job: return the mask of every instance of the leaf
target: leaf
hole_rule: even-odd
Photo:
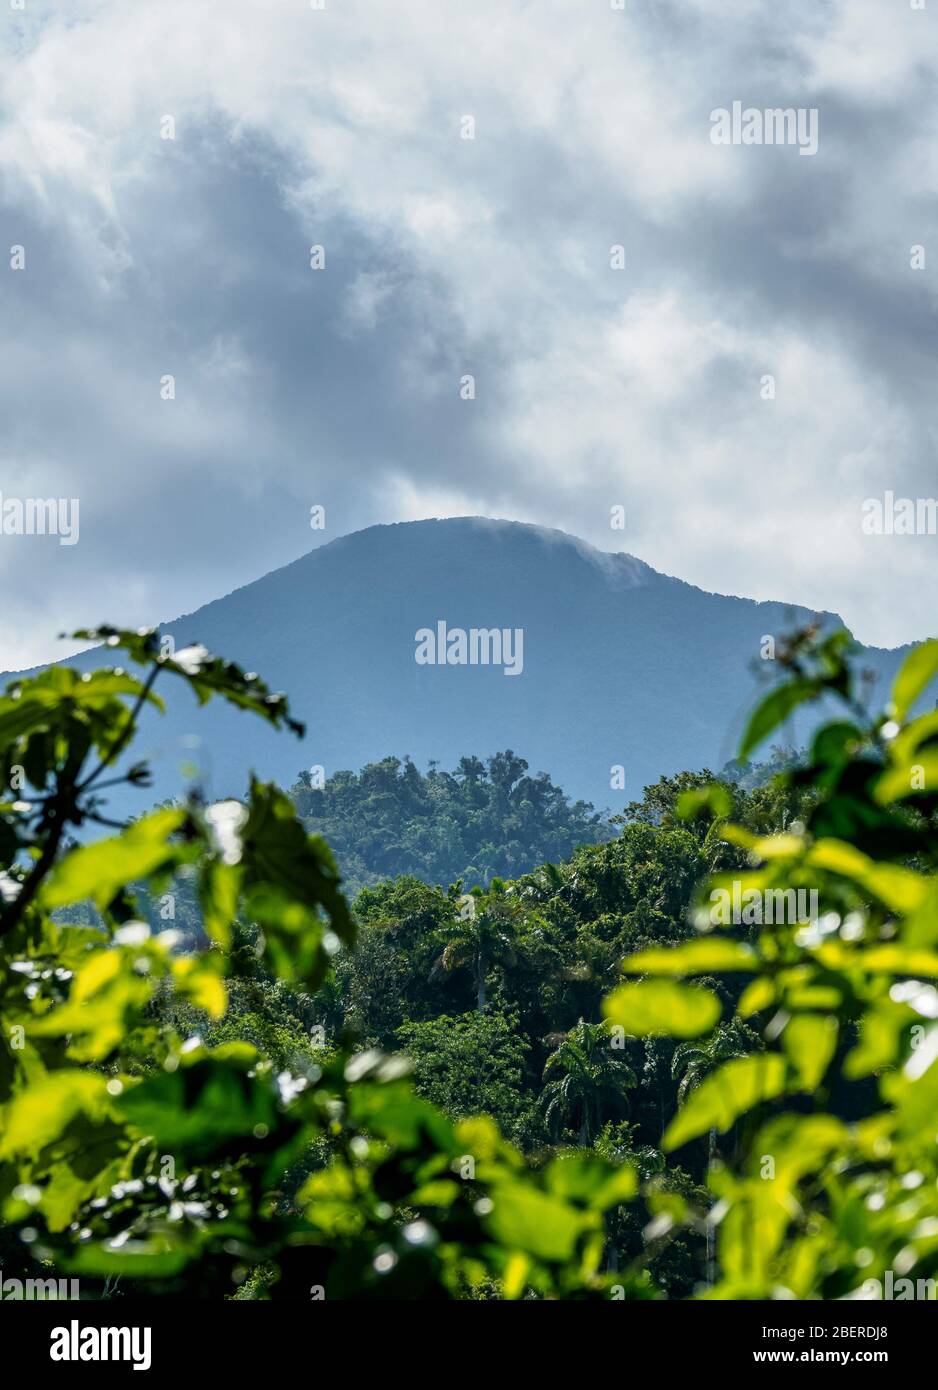
[[[763,1155],[772,1155],[775,1161],[776,1180],[787,1185],[795,1183],[803,1174],[815,1168],[825,1155],[838,1148],[846,1150],[849,1140],[847,1128],[842,1121],[828,1114],[801,1116],[789,1112],[773,1117],[760,1131],[752,1150],[751,1165],[761,1167]],[[770,1186],[770,1181],[760,1177],[760,1182]]]
[[[565,1203],[520,1182],[496,1184],[491,1193],[493,1205],[485,1223],[492,1237],[508,1250],[519,1250],[544,1261],[559,1262],[571,1260],[578,1239],[583,1231],[597,1225],[598,1218],[577,1212]]]
[[[254,889],[245,896],[244,910],[247,917],[261,928],[264,959],[268,967],[279,979],[290,982],[300,981],[315,989],[323,980],[330,964],[330,957],[324,946],[324,925],[314,908],[307,907],[290,896],[275,889],[263,887]]]
[[[211,1018],[219,1019],[224,1015],[228,1002],[225,984],[219,975],[219,965],[213,956],[201,957],[185,957],[173,962],[172,970],[176,990],[196,1007],[204,1010]]]
[[[933,1150],[938,1137],[938,1026],[933,1023],[905,1061],[900,1071],[886,1072],[881,1079],[880,1086],[884,1098],[895,1106],[901,1131],[906,1135],[914,1136],[918,1143]]]
[[[845,1058],[844,1071],[847,1078],[856,1079],[894,1064],[899,1057],[903,1038],[908,1036],[911,1025],[919,1021],[919,1016],[908,1004],[885,1001],[868,1010],[859,1021],[859,1041]]]
[[[227,864],[218,859],[203,860],[198,883],[198,897],[206,933],[210,939],[227,949],[231,945],[232,927],[237,916],[241,879],[240,866]]]
[[[708,1031],[714,1026],[722,1011],[720,1001],[712,992],[695,985],[686,985],[664,980],[652,980],[623,985],[604,1001],[603,1012],[610,1022],[621,1026],[627,1034],[634,1036],[657,1036],[692,1037]]]
[[[892,692],[892,715],[898,722],[902,721],[921,694],[938,673],[938,640],[929,640],[915,647],[905,659],[895,677]]]
[[[562,1199],[599,1211],[631,1200],[638,1193],[638,1177],[634,1167],[628,1163],[613,1167],[596,1153],[577,1152],[563,1155],[553,1160],[544,1171],[544,1180],[549,1192]]]
[[[741,742],[738,757],[743,760],[780,725],[784,722],[799,705],[817,696],[818,690],[816,682],[804,680],[794,680],[774,688],[757,706],[750,717]]]
[[[644,950],[625,958],[620,968],[625,973],[684,976],[688,975],[723,972],[751,972],[758,969],[759,961],[752,948],[723,937],[710,937],[698,940],[692,940],[673,947],[655,947]]]
[[[426,1101],[415,1095],[410,1085],[402,1081],[390,1080],[386,1082],[356,1081],[349,1090],[349,1118],[354,1125],[401,1150],[409,1151],[419,1149],[428,1142],[440,1152],[455,1152],[455,1137],[450,1121]],[[398,1060],[393,1057],[383,1057],[384,1065]],[[378,1061],[379,1075],[382,1063]]]
[[[100,910],[106,909],[120,891],[135,882],[174,867],[182,857],[183,847],[170,844],[169,839],[186,821],[186,811],[171,808],[160,810],[138,820],[122,833],[73,850],[60,860],[44,885],[42,896],[43,905],[49,910],[77,902],[93,901]]]
[[[862,745],[864,740],[864,734],[857,725],[846,721],[833,721],[823,726],[814,737],[811,750],[811,761],[824,766],[838,768],[849,762],[851,758]]]
[[[746,1018],[771,1006],[776,1000],[777,993],[775,981],[769,976],[762,975],[750,982],[743,991],[737,1006],[737,1014],[742,1018]]]
[[[167,1279],[178,1273],[198,1252],[173,1245],[168,1237],[160,1236],[144,1241],[128,1241],[123,1245],[111,1247],[101,1241],[74,1247],[74,1253],[68,1256],[63,1265],[71,1275],[102,1277],[109,1275],[124,1276],[130,1279]]]
[[[712,1128],[720,1132],[728,1130],[740,1116],[762,1102],[776,1098],[784,1092],[786,1084],[786,1067],[784,1059],[778,1053],[764,1053],[729,1061],[701,1083],[669,1126],[664,1136],[663,1147],[668,1151],[678,1148]]]
[[[726,787],[718,782],[701,787],[691,788],[681,793],[676,804],[676,812],[679,819],[694,820],[705,810],[713,817],[719,819],[730,815],[732,808],[732,799]]]
[[[82,1061],[101,1061],[119,1047],[129,1028],[151,996],[154,985],[149,978],[132,973],[119,951],[97,953],[80,971],[71,997],[29,1024],[32,1037],[68,1037],[68,1057]],[[106,981],[97,968],[103,962],[118,965],[119,973]]]
[[[0,1115],[0,1159],[22,1153],[37,1156],[43,1148],[59,1139],[76,1116],[86,1113],[97,1121],[104,1117],[110,1105],[106,1078],[100,1074],[68,1068],[57,1072],[31,1084],[28,1089],[17,1094]]]
[[[6,698],[0,701],[0,749],[8,746],[24,735],[49,724],[50,720],[50,713],[48,705],[25,698],[16,699]]]
[[[64,666],[50,668],[34,677],[18,679],[9,686],[7,698],[0,700],[0,749],[15,745],[6,756],[21,763],[32,786],[45,788],[50,770],[57,764],[56,740],[63,738],[74,751],[77,745],[93,744],[102,755],[110,751],[128,732],[129,710],[121,695],[144,700],[163,710],[162,701],[133,676],[124,671],[108,669],[85,673]]]
[[[797,1075],[797,1089],[814,1093],[822,1080],[836,1048],[838,1035],[838,1023],[835,1017],[816,1014],[800,1014],[790,1019],[782,1034],[782,1042],[786,1053]]]
[[[933,708],[905,723],[894,737],[888,741],[888,753],[893,762],[913,762],[912,754],[919,748],[933,744],[938,735],[938,709]]]
[[[127,630],[102,625],[94,629],[81,630],[72,634],[74,640],[104,642],[108,647],[124,649],[140,665],[156,665],[179,676],[189,684],[201,704],[205,704],[213,695],[218,695],[231,704],[259,715],[278,728],[284,725],[301,738],[305,733],[304,725],[290,717],[288,702],[284,695],[272,693],[256,673],[245,673],[238,665],[215,656],[198,643],[164,656],[160,635],[156,629]]]
[[[243,846],[242,860],[246,888],[272,888],[307,909],[324,908],[329,917],[332,929],[344,944],[351,945],[355,938],[355,928],[345,900],[339,888],[340,880],[334,858],[325,841],[319,835],[310,835],[297,817],[293,803],[275,784],[263,784],[254,779],[251,785],[248,818],[241,833]]]
[[[155,1075],[125,1090],[118,1102],[120,1114],[156,1143],[158,1151],[172,1153],[178,1158],[197,1159],[250,1147],[250,1139],[265,1139],[277,1124],[275,1096],[269,1087],[232,1065],[210,1057],[172,1072]]]
[[[825,837],[817,842],[806,854],[805,863],[849,879],[866,889],[893,911],[905,914],[919,906],[926,894],[927,882],[922,876],[909,869],[893,864],[875,861],[847,842]]]
[[[930,877],[926,893],[918,907],[906,918],[903,934],[903,943],[910,947],[925,947],[938,945],[938,880]]]
[[[817,960],[829,970],[842,970],[858,964],[867,972],[907,976],[938,977],[938,954],[933,950],[911,946],[900,942],[873,943],[858,950],[844,942],[832,941],[820,947],[815,954]]]
[[[911,761],[888,767],[876,782],[874,793],[876,801],[881,805],[887,805],[895,801],[916,795],[934,796],[938,791],[938,752],[932,747],[913,753]]]

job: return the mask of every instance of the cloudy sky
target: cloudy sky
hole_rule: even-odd
[[[55,655],[60,630],[97,619],[142,624],[188,611],[338,535],[378,522],[474,513],[555,525],[709,589],[838,610],[863,640],[888,646],[938,631],[938,536],[867,536],[860,527],[866,497],[938,497],[938,294],[938,0],[623,0],[345,0],[158,0],[28,0],[0,10],[0,302],[5,346],[0,388],[0,491],[6,497],[79,497],[80,542],[0,534],[0,667],[18,667]],[[820,148],[713,145],[710,112],[743,106],[817,108]],[[312,505],[326,507],[326,531],[309,530]],[[611,507],[626,507],[625,532],[609,529]],[[12,246],[25,247],[26,269],[10,269]],[[312,245],[325,248],[325,269],[310,268]],[[475,400],[460,398],[463,376],[475,377]],[[623,246],[624,269],[612,268],[610,247]]]

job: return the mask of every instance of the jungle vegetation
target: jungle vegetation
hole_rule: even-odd
[[[254,779],[242,800],[160,806],[118,826],[107,815],[108,785],[148,786],[146,765],[129,761],[140,712],[176,680],[285,731],[298,730],[285,698],[199,646],[166,656],[157,633],[101,629],[81,634],[124,662],[84,676],[63,667],[12,683],[0,708],[0,1100],[0,1257],[5,1289],[50,1272],[80,1278],[84,1296],[379,1299],[843,1298],[895,1270],[910,1281],[933,1275],[938,1258],[938,832],[938,712],[916,713],[938,669],[938,642],[913,648],[880,711],[860,693],[849,634],[802,631],[779,654],[779,681],[752,712],[739,752],[742,769],[801,703],[840,702],[800,760],[783,757],[770,780],[696,772],[660,780],[594,843],[558,842],[557,858],[502,874],[491,820],[446,861],[432,841],[416,842],[415,871],[363,884],[350,905],[332,849],[310,825],[311,804]],[[525,781],[466,759],[455,774],[418,776],[403,764],[376,767],[453,809],[480,783],[484,803]],[[810,920],[766,923],[750,906],[801,887],[817,895]],[[714,924],[710,895],[735,885],[748,911],[728,927]],[[591,818],[533,779],[575,840]],[[173,926],[180,883],[198,914],[197,935]]]

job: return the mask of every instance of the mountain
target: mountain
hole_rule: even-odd
[[[354,769],[390,754],[410,754],[421,768],[432,758],[451,768],[463,753],[484,756],[509,747],[575,797],[615,810],[663,774],[708,765],[716,770],[733,755],[743,717],[771,663],[760,660],[760,643],[815,618],[828,625],[840,620],[787,605],[712,594],[660,573],[627,554],[607,554],[559,531],[514,522],[460,518],[381,525],[342,537],[190,614],[161,625],[181,647],[197,641],[252,670],[290,697],[294,713],[308,725],[303,744],[219,703],[197,712],[188,692],[167,678],[168,716],[147,715],[135,756],[150,755],[156,779],[153,797],[167,797],[179,788],[181,763],[196,764],[212,796],[240,794],[249,770],[291,786],[301,768]],[[863,662],[884,683],[903,653],[870,648]],[[500,664],[471,664],[471,657],[498,656],[493,637],[477,637],[481,629],[508,630]],[[101,652],[88,652],[65,663],[85,668],[102,663]],[[449,652],[467,664],[435,664]],[[805,737],[806,724],[787,732],[787,739]],[[610,785],[621,766],[621,787]]]

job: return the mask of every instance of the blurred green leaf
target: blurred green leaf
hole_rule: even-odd
[[[40,1151],[60,1138],[77,1115],[86,1114],[96,1119],[103,1119],[110,1109],[106,1078],[98,1073],[67,1067],[33,1083],[27,1090],[16,1094],[7,1106],[0,1108],[0,1159],[8,1159],[17,1154],[38,1155]]]
[[[662,1143],[666,1151],[674,1150],[711,1129],[723,1132],[729,1129],[739,1117],[763,1102],[776,1098],[784,1092],[786,1084],[786,1067],[784,1059],[776,1053],[761,1053],[728,1062],[700,1084],[668,1127]]]
[[[783,723],[798,706],[817,697],[818,691],[817,682],[804,680],[791,680],[773,689],[757,706],[750,717],[741,741],[738,755],[740,760],[748,758],[752,751]]]
[[[627,1034],[634,1036],[670,1036],[687,1038],[709,1031],[720,1017],[721,1009],[720,1000],[709,991],[698,986],[681,984],[664,980],[652,980],[622,985],[604,1001],[603,1012],[611,1023],[621,1026]]]
[[[626,973],[682,976],[726,972],[752,972],[759,968],[759,960],[752,948],[723,937],[713,937],[689,941],[673,947],[652,947],[624,958],[621,969]]]
[[[679,818],[691,821],[705,811],[715,818],[719,819],[729,816],[732,810],[732,799],[726,787],[718,783],[714,783],[701,787],[691,788],[681,793],[676,804],[676,811]]]
[[[154,1141],[159,1152],[170,1153],[180,1159],[202,1159],[255,1146],[254,1141],[265,1141],[278,1124],[276,1099],[270,1087],[227,1061],[211,1057],[189,1066],[183,1065],[173,1072],[154,1075],[126,1089],[118,1101],[119,1112],[134,1126]]]
[[[308,834],[298,818],[292,801],[275,784],[263,784],[254,780],[251,785],[247,819],[242,832],[242,865],[245,890],[260,889],[273,890],[278,894],[281,905],[291,900],[310,911],[320,906],[328,915],[331,928],[343,943],[350,946],[355,940],[355,928],[345,900],[339,889],[340,880],[332,854],[322,837]],[[287,931],[295,929],[284,920],[281,906],[279,919]]]
[[[120,891],[133,882],[170,870],[179,863],[184,854],[183,846],[171,843],[171,838],[186,822],[186,811],[179,809],[162,809],[140,819],[119,834],[72,850],[55,867],[43,888],[42,901],[47,910],[78,902],[91,901],[101,910],[106,909]]]
[[[782,1040],[785,1051],[796,1073],[798,1089],[809,1092],[815,1092],[827,1070],[836,1048],[838,1035],[838,1025],[836,1017],[814,1014],[799,1014],[789,1020],[782,1033]]]
[[[915,647],[904,660],[895,678],[892,691],[892,715],[898,721],[902,722],[915,702],[938,673],[938,640],[929,640]]]
[[[568,1261],[572,1258],[578,1239],[587,1229],[595,1228],[598,1219],[590,1214],[578,1213],[566,1203],[518,1181],[497,1183],[492,1192],[492,1209],[486,1218],[485,1224],[492,1237],[508,1249],[521,1251],[537,1259],[552,1262]]]

